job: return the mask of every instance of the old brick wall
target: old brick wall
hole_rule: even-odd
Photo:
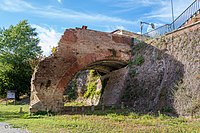
[[[61,39],[55,53],[41,61],[35,70],[32,78],[31,85],[31,97],[30,108],[31,112],[42,111],[50,110],[54,112],[58,112],[62,110],[63,104],[63,98],[64,88],[77,72],[84,69],[88,67],[100,70],[98,71],[109,72],[113,69],[117,69],[126,65],[130,57],[130,45],[132,42],[132,38],[119,35],[113,35],[109,33],[93,31],[94,30],[76,29],[67,29]],[[95,62],[99,62],[96,65]],[[108,66],[103,66],[106,64]],[[89,65],[92,64],[92,66]]]

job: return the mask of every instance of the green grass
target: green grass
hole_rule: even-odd
[[[9,123],[15,127],[26,128],[30,131],[34,133],[61,133],[59,132],[66,133],[103,133],[101,132],[108,133],[118,133],[122,132],[126,133],[139,132],[152,133],[150,132],[157,133],[163,132],[170,133],[168,132],[175,133],[189,133],[191,132],[196,133],[200,133],[200,120],[198,119],[175,118],[166,116],[161,114],[157,117],[150,115],[139,115],[135,113],[131,112],[121,112],[115,113],[115,110],[110,110],[103,113],[99,111],[94,112],[94,114],[90,113],[87,115],[62,115],[54,116],[40,115],[36,115],[30,116],[28,112],[28,105],[23,105],[24,113],[19,114],[19,105],[13,106],[15,105],[9,105],[7,106],[0,104],[0,121],[3,121]]]
[[[71,101],[72,102],[67,102],[63,105],[66,106],[81,106],[85,105],[85,104],[81,102]]]

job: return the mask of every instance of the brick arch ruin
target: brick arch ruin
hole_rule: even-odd
[[[30,111],[33,112],[50,110],[53,112],[61,112],[64,105],[63,102],[63,98],[64,88],[78,71],[85,69],[94,69],[102,73],[106,74],[119,69],[127,65],[130,58],[131,52],[130,46],[132,42],[132,38],[125,36],[108,33],[103,32],[99,32],[91,30],[81,29],[67,29],[64,34],[61,38],[58,46],[55,52],[50,56],[41,61],[36,68],[32,77],[31,84],[31,92]]]

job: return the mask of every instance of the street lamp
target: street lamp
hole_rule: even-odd
[[[151,26],[153,30],[154,28],[155,30],[155,25],[153,23],[143,22],[141,20],[140,24],[141,30],[141,36],[142,34],[143,28],[143,24],[146,24]]]

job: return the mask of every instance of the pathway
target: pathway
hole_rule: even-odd
[[[26,130],[23,130],[19,128],[12,128],[9,124],[2,122],[0,122],[0,133],[30,133]]]

